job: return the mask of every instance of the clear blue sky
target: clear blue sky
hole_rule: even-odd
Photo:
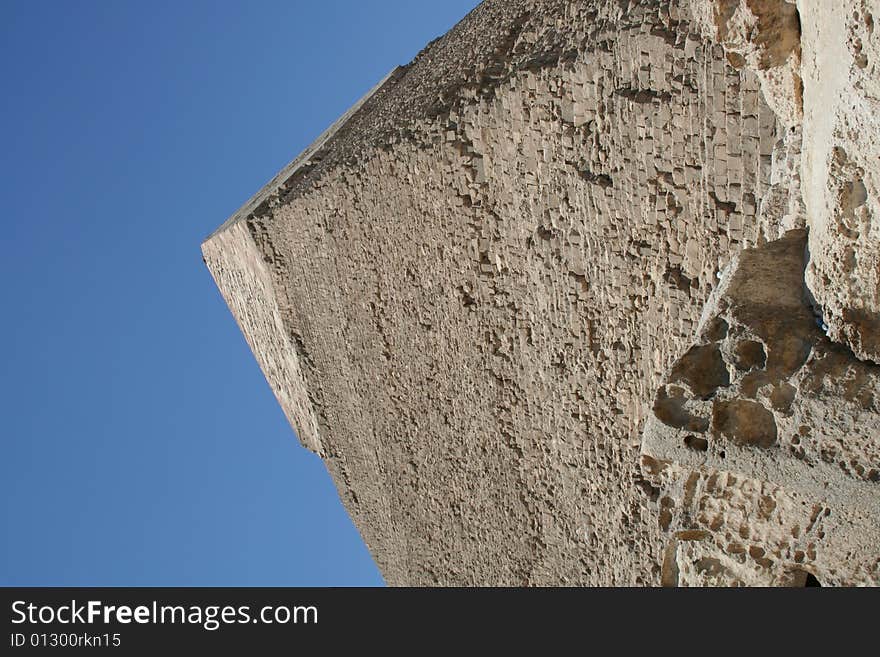
[[[2,192],[2,367],[0,371],[0,482],[3,506],[2,585],[376,585],[383,581],[343,508],[322,462],[299,445],[201,259],[199,244],[209,233],[396,64],[406,63],[431,39],[445,32],[478,3],[474,0],[423,2],[400,0],[97,2],[0,2],[0,68],[3,89],[0,188]]]

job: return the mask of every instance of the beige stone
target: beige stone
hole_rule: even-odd
[[[880,366],[859,361],[848,348],[830,341],[819,328],[802,288],[807,233],[795,230],[779,240],[738,254],[722,277],[700,320],[697,342],[680,357],[658,392],[644,432],[642,450],[651,462],[691,481],[677,496],[674,488],[656,481],[668,494],[672,534],[699,535],[699,546],[684,550],[678,540],[668,563],[669,577],[686,573],[690,583],[785,584],[796,572],[809,572],[825,583],[877,584],[875,545],[880,537],[880,511],[876,490],[880,477]],[[744,512],[739,496],[718,495],[714,483],[718,480],[748,482],[755,491],[773,490],[764,504],[778,508],[783,498],[810,505],[810,520],[796,513],[802,524],[779,521],[773,513]],[[865,555],[867,559],[851,559],[852,551]]]
[[[833,339],[849,345],[860,357],[880,362],[880,36],[874,22],[880,19],[880,3],[876,0],[842,0],[831,9],[819,2],[798,2],[803,24],[803,76],[805,85],[803,171],[804,199],[810,219],[810,262],[806,278]]]
[[[691,0],[691,9],[695,24],[705,36],[721,44],[730,63],[736,67],[746,66],[755,71],[761,81],[764,99],[787,128],[800,125],[803,112],[802,95],[803,89],[800,75],[801,57],[801,40],[798,10],[793,1],[781,0]]]
[[[824,204],[831,175],[807,165],[815,140],[811,73],[800,90],[801,60],[824,67],[798,37],[798,8],[781,0],[639,2],[490,0],[380,84],[208,239],[202,247],[205,260],[301,442],[324,459],[345,504],[389,584],[803,585],[809,576],[825,584],[876,584],[880,578],[877,532],[877,379],[875,366],[863,361],[866,333],[846,333],[842,310],[862,302],[867,271],[854,266],[835,279],[836,239],[822,237],[807,186]],[[804,301],[805,252],[815,307]],[[860,253],[876,249],[876,236],[861,232]],[[811,278],[828,271],[828,285],[816,285]]]

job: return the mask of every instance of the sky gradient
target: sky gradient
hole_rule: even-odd
[[[395,65],[407,63],[429,41],[449,29],[478,3],[474,0],[415,3],[402,0],[249,2],[48,2],[19,0],[0,4],[0,72],[6,92],[2,106],[2,192],[3,366],[0,370],[3,457],[0,461],[3,500],[2,585],[95,586],[300,586],[382,585],[382,578],[344,510],[321,460],[300,446],[201,259],[200,242]]]

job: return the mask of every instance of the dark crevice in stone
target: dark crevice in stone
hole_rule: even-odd
[[[767,448],[775,444],[777,439],[777,426],[772,413],[759,403],[748,400],[737,399],[728,401],[718,402],[713,405],[713,430],[730,439],[733,443],[742,446]]]
[[[717,344],[692,346],[677,362],[674,366],[670,376],[670,381],[681,381],[688,385],[695,396],[705,399],[710,398],[718,388],[728,386],[730,382],[729,372]]]

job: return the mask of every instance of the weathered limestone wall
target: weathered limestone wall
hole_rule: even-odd
[[[279,282],[267,268],[264,256],[258,249],[250,234],[246,222],[232,224],[204,243],[202,249],[206,263],[210,263],[211,272],[281,406],[305,447],[320,454],[322,450],[315,413],[300,365],[301,352],[284,325],[278,302],[280,296],[276,287]]]
[[[821,309],[832,339],[848,344],[859,357],[880,363],[880,194],[880,32],[873,23],[880,18],[879,0],[846,0],[835,2],[833,12],[820,2],[798,1],[804,28],[804,157],[803,164],[804,198],[810,217],[810,263],[806,279]]]
[[[825,583],[876,583],[880,576],[877,545],[877,405],[875,371],[823,335],[801,293],[809,216],[801,194],[802,150],[810,143],[807,100],[801,99],[798,15],[787,2],[750,2],[752,19],[736,3],[563,1],[486,1],[372,94],[325,141],[203,245],[204,257],[301,440],[325,459],[343,500],[390,584],[609,584],[802,583],[808,571]],[[808,362],[776,370],[776,347],[750,328],[754,396],[738,371],[736,333],[713,337],[704,351],[706,316],[728,312],[716,308],[752,246],[791,262],[777,312],[798,310]],[[764,396],[780,405],[775,441],[736,422]],[[835,491],[855,491],[852,503],[779,473],[808,472],[833,472]],[[688,365],[718,370],[712,392],[680,375],[682,355]],[[798,443],[806,457],[777,457],[790,447],[791,410],[810,430]],[[851,462],[844,471],[816,456],[833,441]],[[728,466],[718,446],[745,431],[755,445],[733,446]],[[717,423],[701,398],[714,393],[724,404]],[[679,416],[710,417],[704,432],[688,428]],[[708,360],[687,361],[695,339]],[[822,432],[821,424],[841,423],[854,431]],[[751,47],[743,35],[774,34]],[[674,420],[664,424],[662,394]]]
[[[697,330],[697,342],[680,357],[659,389],[645,428],[642,448],[657,485],[669,493],[664,521],[676,537],[685,536],[692,554],[678,554],[663,573],[666,578],[687,577],[677,583],[715,583],[788,584],[797,574],[818,573],[826,584],[876,582],[876,543],[880,517],[876,486],[880,479],[880,407],[880,366],[859,361],[846,346],[831,342],[822,332],[804,293],[806,231],[792,231],[783,238],[757,248],[743,250],[725,271],[704,312]]]
[[[878,483],[880,479],[880,368],[875,364],[877,276],[880,267],[874,193],[862,186],[877,173],[876,138],[868,125],[876,119],[876,72],[867,72],[875,3],[800,3],[758,0],[692,0],[692,11],[703,34],[721,43],[731,64],[754,70],[761,80],[764,96],[785,129],[774,151],[773,192],[763,199],[762,212],[782,216],[777,232],[759,219],[765,243],[737,255],[723,275],[703,313],[694,342],[670,370],[645,425],[642,448],[651,481],[666,493],[663,519],[676,539],[667,548],[662,579],[668,584],[788,584],[802,582],[807,572],[827,584],[878,583]],[[848,148],[862,166],[846,165]],[[742,498],[758,500],[757,506],[743,505]]]

